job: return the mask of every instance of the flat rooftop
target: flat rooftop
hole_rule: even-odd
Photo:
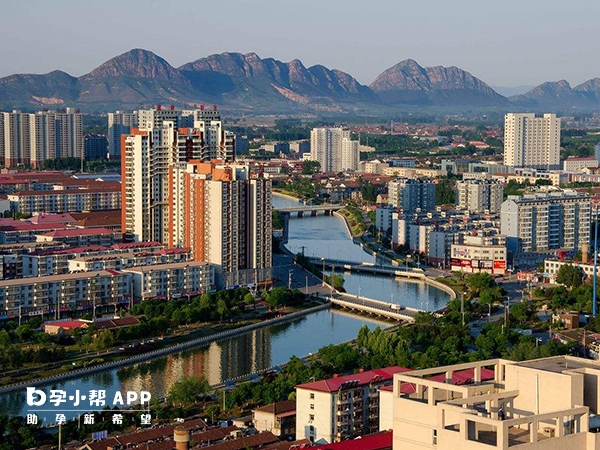
[[[533,369],[542,370],[550,372],[561,373],[566,370],[570,370],[586,368],[600,370],[600,363],[593,360],[589,360],[581,358],[577,358],[568,356],[559,356],[555,357],[545,358],[540,359],[515,363],[515,365],[518,365],[522,367],[528,367]]]

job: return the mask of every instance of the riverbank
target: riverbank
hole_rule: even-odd
[[[86,375],[136,364],[192,348],[204,346],[216,342],[232,338],[245,333],[278,324],[285,323],[321,310],[330,308],[330,303],[323,303],[323,304],[275,318],[225,331],[200,338],[194,339],[161,349],[129,357],[116,361],[109,362],[71,371],[56,375],[29,380],[0,387],[0,394],[12,392],[25,387],[34,385],[38,387],[45,384],[76,378]]]

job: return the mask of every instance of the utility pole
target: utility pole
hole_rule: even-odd
[[[465,292],[462,292],[461,299],[461,307],[462,323],[463,328],[465,324],[465,317],[464,304],[464,300]]]

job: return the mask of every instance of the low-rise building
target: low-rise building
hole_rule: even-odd
[[[252,411],[252,421],[254,426],[259,432],[268,431],[279,437],[295,436],[296,432],[296,401],[292,400],[283,401],[272,403],[263,407],[257,408]]]
[[[121,303],[129,304],[129,276],[122,272],[109,270],[102,271],[57,275],[0,281],[0,304],[4,305],[5,314],[10,318],[18,317],[23,315],[34,316],[39,315],[60,318],[60,313],[71,311],[95,310],[99,312],[106,311]]]
[[[119,186],[114,187],[97,189],[76,189],[23,191],[7,195],[10,203],[11,212],[29,215],[34,215],[44,213],[53,213],[100,210],[113,210],[121,208],[121,190]]]
[[[103,228],[92,228],[78,229],[63,229],[37,235],[35,239],[39,242],[49,242],[51,241],[60,242],[70,246],[78,247],[85,246],[100,246],[109,247],[123,240],[123,234],[117,231]]]
[[[296,439],[308,438],[311,442],[320,443],[331,443],[354,438],[374,433],[379,431],[379,388],[390,384],[394,374],[411,370],[393,365],[393,367],[361,372],[356,374],[337,377],[303,384],[296,386]]]
[[[141,301],[153,298],[160,298],[169,299],[184,295],[196,295],[204,293],[215,288],[215,267],[206,262],[198,261],[188,261],[177,263],[135,267],[124,269],[123,272],[131,275],[132,288],[135,301]]]
[[[556,277],[561,267],[567,265],[571,265],[580,268],[586,277],[593,277],[594,272],[594,268],[593,264],[589,264],[581,262],[571,261],[565,261],[549,259],[545,259],[544,262],[544,280],[552,284],[556,284]]]
[[[574,157],[569,157],[563,161],[563,170],[566,172],[579,172],[583,169],[588,168],[596,168],[600,165],[598,161],[595,157],[580,157],[582,158]]]
[[[464,236],[464,244],[453,244],[451,247],[451,264],[452,270],[469,273],[475,273],[486,272],[492,274],[505,274],[507,267],[507,249],[504,237],[494,237]]]

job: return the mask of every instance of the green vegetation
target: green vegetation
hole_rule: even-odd
[[[334,289],[339,290],[343,289],[344,283],[344,279],[343,275],[339,274],[331,274],[333,275],[329,275],[325,276],[326,283],[327,283],[333,287]]]
[[[302,174],[309,175],[311,175],[320,172],[321,168],[321,164],[317,161],[313,161],[309,160],[303,162],[302,170]]]
[[[81,171],[81,158],[61,158],[57,159],[48,159],[43,161],[42,170],[70,171],[79,172]],[[120,160],[116,160],[98,159],[100,160],[86,161],[84,164],[84,171],[93,173],[114,172],[120,172],[121,168],[120,164]]]
[[[521,195],[524,193],[525,189],[531,186],[528,180],[521,183],[514,180],[510,180],[504,188],[504,199],[506,200],[509,195]]]
[[[404,135],[378,134],[364,133],[360,135],[360,144],[371,146],[377,149],[377,154],[385,154],[406,155],[410,152],[414,152],[427,151],[428,149],[437,147],[439,143],[435,140],[430,142],[413,138],[412,136]]]
[[[338,211],[338,213],[342,214],[346,219],[351,229],[353,236],[359,236],[363,234],[366,230],[366,225],[365,225],[361,210],[355,207],[350,206],[346,206],[346,207]]]
[[[556,282],[564,285],[570,288],[575,287],[579,287],[583,282],[584,273],[581,267],[568,264],[566,264],[561,266],[556,276]]]
[[[283,229],[284,227],[284,219],[282,213],[275,209],[273,209],[272,212],[272,228],[275,229]]]
[[[362,200],[368,204],[372,204],[376,203],[378,192],[377,188],[373,184],[369,183],[365,183],[360,187],[360,191],[362,198]]]
[[[598,143],[600,139],[598,135],[590,134],[588,132],[581,130],[563,130],[561,134],[561,158],[576,157],[587,157],[594,156],[594,146]]]
[[[285,182],[280,180],[275,181],[273,185],[274,188],[284,193],[307,201],[311,201],[315,199],[319,196],[319,190],[318,186],[314,185],[310,179],[306,178],[300,178]]]
[[[454,204],[456,201],[456,196],[455,187],[451,181],[447,178],[440,178],[436,184],[435,193],[435,204],[437,205]]]
[[[272,309],[276,309],[288,306],[294,306],[302,304],[305,299],[304,294],[297,289],[291,290],[283,287],[272,288],[270,291],[263,291],[262,295],[262,299],[268,303]]]
[[[168,401],[174,405],[186,407],[196,403],[201,395],[203,397],[210,391],[211,387],[206,378],[198,377],[184,377],[184,378],[174,383],[169,390],[168,395]]]
[[[215,293],[206,293],[189,299],[185,297],[168,301],[157,299],[147,300],[131,308],[132,315],[143,315],[149,320],[165,321],[161,324],[155,323],[158,328],[163,328],[169,324],[176,326],[194,323],[228,319],[239,315],[244,312],[244,299],[249,290],[245,288],[240,289],[222,290]]]

